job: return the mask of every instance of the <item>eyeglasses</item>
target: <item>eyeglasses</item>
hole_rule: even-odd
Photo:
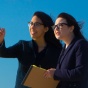
[[[65,25],[69,25],[66,23],[60,23],[56,25],[53,25],[52,28],[54,31],[56,27],[59,29]]]
[[[41,25],[45,25],[42,23],[38,22],[32,23],[34,22],[28,22],[28,27],[32,26],[33,24],[35,28],[36,27],[37,27]]]

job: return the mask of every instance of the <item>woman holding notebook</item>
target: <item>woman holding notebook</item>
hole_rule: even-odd
[[[78,23],[74,17],[67,13],[60,13],[57,18],[55,22],[55,25],[53,27],[54,33],[57,39],[59,40],[59,39],[63,41],[65,44],[63,49],[59,57],[58,63],[56,69],[52,68],[47,70],[44,75],[47,79],[48,78],[54,77],[53,78],[60,81],[58,85],[57,84],[57,88],[88,88],[88,42],[81,33],[80,31],[81,27],[82,26],[78,24]]]
[[[5,34],[5,30],[4,28],[0,28],[0,57],[9,58],[17,58],[19,63],[18,68],[16,80],[16,83],[15,88],[29,88],[27,87],[26,87],[21,84],[27,72],[31,65],[33,65],[33,64],[39,67],[41,67],[47,69],[51,68],[51,67],[55,68],[58,60],[58,55],[59,57],[62,47],[62,45],[60,43],[55,37],[51,26],[54,25],[54,24],[50,16],[47,14],[43,12],[38,11],[34,13],[32,18],[30,22],[28,22],[29,31],[31,36],[32,40],[28,41],[24,40],[21,40],[17,43],[12,46],[8,47],[5,46],[5,40],[4,38]]]

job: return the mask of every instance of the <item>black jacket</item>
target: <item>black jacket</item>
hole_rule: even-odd
[[[10,47],[6,48],[5,45],[5,41],[0,47],[0,57],[11,58],[18,58],[19,64],[18,70],[17,73],[16,85],[15,88],[26,88],[28,87],[23,87],[25,86],[21,85],[21,83],[24,77],[30,66],[30,65],[35,64],[36,59],[36,55],[35,51],[34,53],[35,49],[33,45],[33,41],[26,41],[22,40],[20,41],[16,44]],[[42,57],[38,65],[37,63],[37,65],[42,67],[43,68],[48,69],[52,67],[53,68],[55,68],[57,64],[59,53],[60,55],[61,49],[62,48],[58,48],[54,46],[50,45],[48,45],[44,56]]]
[[[65,46],[61,53],[60,58],[59,56],[59,60],[56,71],[55,72],[54,78],[60,80],[60,83],[59,83],[57,88],[88,88],[88,42],[83,39],[74,38],[73,40],[67,48],[65,50]]]

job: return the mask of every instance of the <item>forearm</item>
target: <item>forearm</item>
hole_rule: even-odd
[[[7,48],[5,46],[5,40],[0,46],[0,57],[9,58],[14,58],[18,57],[19,53],[19,48],[21,48],[17,45],[19,44],[16,44]]]

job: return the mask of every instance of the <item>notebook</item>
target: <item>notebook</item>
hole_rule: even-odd
[[[43,76],[45,71],[47,70],[42,68],[41,68],[34,65],[31,65],[31,66],[26,75],[22,83],[23,85],[33,88],[56,88],[56,87],[59,82],[60,81],[55,80],[52,78],[44,78],[44,76]]]

